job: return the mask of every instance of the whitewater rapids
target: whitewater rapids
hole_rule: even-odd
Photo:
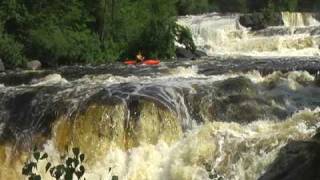
[[[259,72],[253,71],[246,73],[232,73],[220,75],[208,75],[198,74],[198,67],[192,66],[188,68],[177,67],[170,70],[167,75],[152,78],[148,76],[139,77],[135,76],[125,77],[108,75],[88,76],[72,81],[68,81],[55,74],[41,79],[34,84],[13,87],[5,86],[0,89],[2,101],[11,102],[10,97],[19,97],[33,89],[38,93],[31,98],[32,106],[42,112],[28,115],[31,120],[30,128],[24,129],[25,133],[37,133],[48,128],[43,118],[54,107],[57,114],[59,109],[55,104],[61,101],[68,110],[66,114],[59,115],[51,124],[50,137],[42,136],[43,150],[49,154],[51,162],[58,163],[62,161],[61,156],[66,153],[69,148],[78,147],[85,153],[87,158],[85,162],[86,169],[85,178],[94,180],[109,179],[113,176],[117,176],[121,179],[133,180],[144,179],[148,180],[167,179],[180,180],[199,179],[209,179],[208,163],[212,168],[211,172],[224,179],[237,180],[253,180],[260,177],[277,156],[279,150],[292,140],[307,140],[315,135],[320,125],[320,111],[319,107],[320,97],[320,89],[314,83],[316,78],[307,72],[297,71],[286,73],[276,72],[263,77]],[[29,156],[23,151],[15,155],[16,146],[12,146],[9,142],[6,146],[0,145],[0,159],[4,162],[0,167],[0,179],[19,179],[23,161]],[[17,133],[17,138],[24,127],[20,124],[2,120],[0,126],[0,135],[4,136],[7,128],[13,125],[20,129]],[[51,178],[44,170],[46,161],[40,163],[39,172],[46,180]],[[8,113],[2,105],[1,117]],[[115,97],[122,101],[111,100]],[[216,106],[227,107],[227,109],[222,109]],[[46,89],[54,89],[52,93]],[[75,106],[81,107],[79,112]],[[21,140],[27,136],[20,136]],[[243,99],[238,102],[237,98]],[[134,102],[135,106],[129,104]]]
[[[224,56],[240,56],[238,55],[275,57],[280,56],[284,57],[303,56],[319,56],[320,54],[319,48],[320,42],[319,34],[320,24],[313,16],[315,15],[311,13],[301,13],[283,12],[282,17],[285,26],[277,26],[271,27],[258,31],[252,31],[248,28],[244,28],[239,22],[239,18],[242,14],[223,14],[215,13],[203,15],[179,17],[178,23],[189,28],[191,31],[197,47],[211,56],[223,55]]]

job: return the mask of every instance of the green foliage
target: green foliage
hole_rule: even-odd
[[[193,14],[197,14],[209,12],[218,10],[217,3],[213,0],[178,0],[178,2],[176,4],[178,12],[180,15]]]
[[[32,157],[33,159],[25,163],[25,164],[22,169],[22,175],[23,175],[27,176],[29,180],[41,180],[41,176],[37,173],[38,165],[39,161],[43,160],[48,158],[48,157],[47,153],[41,153],[35,148],[32,154]]]
[[[187,49],[191,51],[191,52],[195,52],[196,50],[196,45],[195,45],[193,40],[191,31],[187,28],[180,25],[176,25],[175,33],[176,37],[176,41],[181,44],[183,44],[186,48]]]
[[[47,172],[49,170],[51,176],[58,180],[64,177],[65,180],[72,180],[74,175],[80,180],[83,176],[85,172],[85,169],[83,165],[82,164],[84,160],[85,156],[84,154],[80,153],[80,152],[79,148],[74,148],[72,149],[73,155],[73,157],[69,157],[66,159],[64,164],[61,164],[50,168],[51,164],[52,163],[48,163],[46,167]]]
[[[297,9],[299,0],[281,0],[280,3],[280,9],[290,11],[296,11]]]
[[[170,0],[143,0],[140,5],[144,5],[147,11],[138,19],[144,19],[144,26],[140,28],[139,25],[137,28],[138,36],[134,38],[128,47],[128,51],[129,55],[135,55],[139,50],[143,52],[145,56],[155,58],[171,58],[174,54],[175,50],[174,43],[174,34],[175,20],[174,16],[175,14],[174,1]],[[138,10],[137,14],[138,12],[142,10]]]
[[[27,176],[29,180],[41,180],[41,176],[38,173],[38,163],[43,160],[46,160],[47,162],[45,169],[45,172],[49,172],[51,176],[57,180],[63,179],[64,180],[73,180],[73,177],[77,177],[78,180],[83,179],[85,180],[84,176],[85,170],[83,163],[85,159],[85,155],[81,152],[79,148],[73,148],[72,151],[72,156],[66,158],[64,163],[53,166],[51,165],[53,164],[48,161],[48,154],[46,153],[42,153],[37,150],[37,148],[36,147],[33,151],[31,160],[27,161],[22,169],[22,175]],[[118,180],[118,176],[112,176],[112,180]],[[109,168],[109,173],[111,170],[111,168]]]
[[[275,18],[274,13],[276,10],[275,6],[272,2],[271,0],[268,3],[267,7],[262,10],[262,12],[264,19],[265,22],[262,24],[275,24],[276,19]]]
[[[61,64],[82,63],[103,63],[105,59],[105,53],[101,47],[101,44],[98,38],[98,36],[87,30],[78,31],[74,31],[69,29],[60,29],[58,26],[50,25],[46,27],[41,27],[37,29],[30,31],[30,39],[27,44],[31,47],[28,51],[30,57],[46,60],[47,63],[54,62]]]
[[[138,51],[142,51],[146,57],[171,58],[174,54],[175,50],[174,43],[175,36],[174,35],[176,16],[175,0],[143,0],[139,1],[133,0],[72,0],[68,1],[52,0],[4,0],[0,2],[0,29],[6,33],[11,35],[16,42],[13,45],[19,44],[18,50],[29,59],[37,59],[41,61],[46,65],[71,64],[75,64],[85,63],[96,64],[108,62],[118,59],[135,56]],[[10,60],[12,66],[19,64],[20,60],[15,57]],[[11,54],[2,56],[12,56]]]
[[[24,46],[18,42],[16,41],[10,36],[6,34],[1,34],[1,31],[0,33],[0,57],[3,61],[6,67],[9,68],[20,66],[24,65],[26,61],[26,57],[24,56],[23,51]]]

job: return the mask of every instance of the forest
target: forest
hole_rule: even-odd
[[[131,58],[140,50],[146,57],[171,59],[175,57],[175,43],[177,39],[193,48],[190,32],[186,29],[177,25],[176,20],[178,15],[206,13],[214,11],[219,12],[241,12],[246,13],[260,11],[272,3],[275,11],[316,11],[320,1],[286,0],[173,0],[70,0],[66,1],[58,0],[1,0],[0,5],[0,57],[7,68],[23,67],[29,60],[39,60],[46,66],[53,66],[69,64],[98,64]]]

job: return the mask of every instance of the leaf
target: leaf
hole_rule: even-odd
[[[37,162],[39,160],[40,156],[40,152],[34,152],[33,155]]]
[[[75,172],[75,174],[79,180],[81,177],[81,172]]]
[[[82,165],[79,167],[79,171],[76,171],[75,173],[78,178],[78,179],[82,179],[80,178],[84,175],[85,169]]]
[[[80,171],[82,174],[83,175],[85,171],[85,169],[83,165],[81,165],[79,169],[80,169]]]
[[[72,150],[74,155],[77,157],[79,156],[80,150],[79,148],[73,148]]]
[[[34,178],[31,180],[41,180],[41,176],[40,175],[36,175],[32,177]]]
[[[79,163],[79,160],[77,159],[73,159],[75,166],[75,168],[78,167]]]
[[[66,163],[67,167],[71,167],[73,160],[72,158],[68,158],[66,161]]]
[[[59,179],[64,173],[65,172],[65,168],[64,165],[59,165],[56,167],[55,176],[55,177]]]
[[[32,168],[36,168],[37,170],[37,163],[33,162],[31,162],[27,165],[29,166],[28,169],[29,167],[31,172],[32,172]]]
[[[80,154],[80,161],[83,162],[85,158],[85,155],[84,154]]]
[[[73,180],[73,171],[67,170],[66,171],[64,178],[66,180]]]
[[[48,154],[46,153],[44,153],[40,159],[42,160],[48,158]]]
[[[37,150],[37,146],[35,145],[33,149],[33,152],[36,152]]]
[[[49,162],[47,163],[45,168],[46,172],[50,169],[51,165],[51,163]]]
[[[112,180],[118,180],[118,176],[112,176]]]
[[[27,164],[23,167],[22,171],[22,175],[26,175],[26,176],[30,174],[32,170],[32,166],[30,170],[29,166],[30,168],[29,164]]]
[[[54,177],[55,177],[55,174],[54,173],[56,169],[56,167],[52,167],[52,169],[51,167],[49,171],[51,176]]]

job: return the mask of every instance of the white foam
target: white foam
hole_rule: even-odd
[[[40,79],[33,80],[33,82],[32,86],[39,86],[50,85],[60,83],[65,84],[69,82],[66,79],[62,78],[63,77],[59,74],[51,74],[41,79]]]
[[[275,158],[281,147],[285,145],[289,139],[302,140],[309,138],[316,133],[315,125],[318,121],[316,115],[320,110],[311,111],[305,110],[297,113],[290,119],[284,122],[268,121],[257,121],[247,125],[241,125],[236,123],[213,122],[201,126],[187,133],[184,138],[171,145],[161,141],[155,145],[149,144],[142,144],[125,152],[117,147],[111,148],[104,158],[94,166],[88,169],[90,177],[110,177],[110,173],[106,169],[112,166],[112,174],[117,176],[121,179],[135,180],[136,179],[150,179],[154,180],[169,179],[202,179],[208,175],[202,163],[206,162],[210,162],[217,171],[228,179],[257,179],[265,169]]]
[[[298,34],[293,33],[296,27],[303,27],[307,28],[310,26],[319,26],[320,23],[313,18],[312,14],[308,13],[283,13],[284,20],[287,27],[270,27],[269,31],[278,31],[282,29],[292,28],[291,30],[291,34],[283,35],[260,36],[250,32],[248,29],[242,27],[239,23],[239,14],[221,15],[217,13],[195,16],[188,16],[179,18],[178,23],[189,28],[190,28],[197,47],[201,50],[205,51],[209,56],[224,55],[230,55],[237,56],[241,55],[254,56],[320,56],[319,45],[319,37],[310,35],[310,33]]]
[[[320,24],[320,22],[316,20],[313,16],[313,13],[309,13],[293,12],[282,12],[282,18],[285,26],[290,27],[296,27],[313,26],[319,26]]]

